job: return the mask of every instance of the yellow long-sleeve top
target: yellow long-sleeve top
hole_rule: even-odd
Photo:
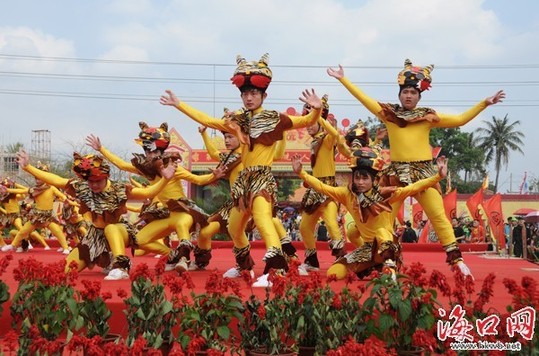
[[[174,175],[168,182],[165,187],[154,199],[164,204],[171,199],[175,200],[186,197],[181,181],[182,179],[198,185],[205,185],[210,183],[215,180],[214,174],[198,175],[193,174],[181,166],[178,166]],[[100,152],[104,157],[121,170],[136,174],[143,175],[137,168],[130,163],[125,161],[111,152],[101,145]],[[152,179],[145,177],[150,180],[150,183],[152,185],[159,181],[161,177],[156,177]]]
[[[369,111],[380,119],[387,127],[390,146],[390,155],[391,161],[408,162],[432,160],[432,152],[429,143],[429,136],[431,128],[452,128],[462,126],[470,121],[474,118],[487,107],[487,101],[483,100],[463,113],[454,115],[448,114],[437,113],[438,121],[430,121],[426,120],[415,122],[410,122],[404,127],[400,127],[396,124],[388,120],[384,113],[380,103],[371,98],[347,79],[344,77],[339,80],[354,97],[358,99]]]
[[[339,135],[336,129],[324,119],[320,118],[318,121],[319,123],[327,133],[323,139],[319,149],[316,155],[316,161],[313,167],[312,165],[312,175],[316,177],[324,177],[335,176],[336,167],[335,166],[335,147],[337,143]]]
[[[162,178],[153,184],[144,188],[133,187],[132,189],[127,189],[127,199],[151,199],[157,195],[167,184],[167,180]],[[46,183],[57,188],[66,189],[72,180],[64,178],[49,172],[45,172],[30,165],[27,165],[24,170]],[[84,210],[90,207],[81,206],[81,212],[83,212],[85,219],[91,222],[96,228],[103,228],[110,223],[115,223],[119,221],[108,221],[107,217],[111,218],[108,214],[106,218],[104,214],[95,214],[90,210],[86,212]],[[112,182],[107,179],[107,185],[104,192],[112,190]],[[118,218],[121,216],[118,213]],[[130,187],[130,185],[125,185]]]
[[[66,200],[66,196],[54,186],[50,186],[39,194],[32,197],[35,203],[35,208],[42,210],[53,210],[55,198],[57,198],[61,201]],[[20,192],[24,192],[24,194],[30,194],[32,188],[8,188],[8,192],[16,194],[20,194]],[[40,170],[36,168],[36,170]]]
[[[9,199],[3,202],[4,209],[5,209],[7,214],[18,213],[20,212],[20,208],[19,201],[24,198],[24,194],[25,196],[28,192],[28,189],[26,188],[8,188],[9,193],[12,194]]]
[[[263,166],[272,166],[277,148],[277,139],[269,145],[260,143],[256,143],[250,148],[242,150],[242,162],[244,167]],[[231,127],[226,123],[224,119],[213,118],[181,101],[177,108],[183,113],[200,124],[218,130],[235,134]],[[281,117],[288,117],[291,121],[291,126],[284,131],[309,126],[315,123],[320,116],[321,109],[313,109],[307,116],[285,116],[281,113]],[[261,107],[251,113],[255,115],[265,110]]]
[[[219,151],[205,130],[201,134],[207,151],[211,158],[217,161],[222,161],[222,155],[227,155]],[[243,165],[240,161],[239,164],[234,165],[228,174],[229,184],[232,186],[236,180],[239,174],[243,169]],[[274,159],[280,159],[284,154],[286,146],[286,142],[284,139],[277,142],[274,153]],[[232,154],[238,154],[241,156],[242,152],[247,149],[246,145],[240,144],[240,146],[233,151]]]
[[[359,205],[358,200],[358,196],[347,187],[340,186],[335,187],[322,183],[316,178],[302,170],[299,175],[307,184],[318,192],[332,198],[336,201],[344,205],[350,213],[363,239],[368,242],[372,242],[376,236],[376,231],[381,228],[387,229],[393,231],[393,219],[391,211],[381,211],[376,215],[363,210]],[[411,196],[432,186],[439,182],[443,178],[438,174],[434,176],[418,181],[415,183],[402,188],[392,187],[388,192],[392,192],[387,199],[386,202],[390,204],[394,202],[404,200],[406,197]],[[366,195],[370,194],[367,191]]]

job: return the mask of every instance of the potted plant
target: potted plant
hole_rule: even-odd
[[[3,312],[3,305],[5,302],[9,300],[10,296],[9,289],[8,285],[2,280],[0,280],[0,318]],[[0,277],[5,272],[10,263],[13,258],[12,254],[7,254],[0,259]]]
[[[227,278],[223,279],[215,270],[210,275],[206,281],[205,292],[197,294],[191,291],[190,298],[185,299],[180,311],[180,330],[178,338],[183,350],[190,354],[211,350],[213,355],[226,353],[230,348],[235,349],[236,337],[231,328],[235,324],[242,320],[243,314],[243,305],[240,292],[239,284],[235,281]]]
[[[117,334],[110,334],[109,320],[112,314],[105,301],[112,298],[111,292],[101,293],[101,282],[97,281],[81,280],[82,289],[77,290],[79,315],[82,317],[84,325],[80,334],[73,337],[70,344],[70,349],[75,350],[81,346],[85,354],[98,354],[102,352],[105,344],[109,342],[116,342],[120,339],[121,335]]]
[[[286,317],[290,324],[290,331],[295,344],[298,349],[298,356],[319,355],[325,354],[327,350],[334,349],[343,344],[349,335],[358,329],[358,325],[362,325],[360,318],[361,305],[359,301],[362,293],[355,293],[345,287],[339,292],[334,291],[330,285],[332,278],[323,283],[319,273],[312,273],[307,277],[300,277],[297,271],[298,262],[291,261],[288,273],[280,280],[284,282],[283,288],[277,287],[277,297],[284,301]]]
[[[287,310],[287,302],[284,296],[284,287],[286,282],[283,276],[277,276],[271,270],[269,279],[273,285],[271,289],[267,288],[265,299],[261,300],[253,294],[244,302],[244,313],[243,318],[238,327],[241,337],[240,347],[245,351],[246,355],[256,356],[261,355],[293,355],[292,348],[294,344],[294,340],[291,330],[291,322],[290,315],[295,311]],[[271,299],[271,291],[275,293]]]
[[[417,351],[426,345],[420,345],[418,340],[434,345],[436,341],[434,333],[436,311],[440,305],[436,298],[437,294],[436,290],[427,287],[427,280],[423,276],[425,269],[420,263],[413,263],[410,268],[404,270],[405,274],[397,274],[395,282],[390,273],[385,273],[374,277],[365,287],[371,292],[363,305],[363,316],[366,323],[366,334],[375,336],[379,339],[385,341],[388,349],[394,349],[398,354],[402,352]]]
[[[14,279],[19,282],[18,288],[14,295],[10,309],[13,328],[20,331],[19,344],[20,349],[27,350],[36,355],[48,353],[48,355],[60,353],[63,348],[72,336],[72,332],[79,329],[82,325],[82,319],[79,314],[75,294],[74,285],[78,276],[75,264],[71,266],[66,273],[65,268],[66,261],[64,260],[48,264],[30,258],[25,260],[19,260],[19,266],[13,270]]]
[[[174,342],[174,336],[172,330],[176,323],[176,311],[173,307],[173,305],[167,298],[165,294],[164,285],[160,283],[161,272],[165,269],[160,260],[156,269],[156,273],[151,272],[145,263],[137,265],[131,273],[131,295],[124,300],[125,307],[124,312],[127,318],[128,329],[127,346],[132,347],[136,340],[141,336],[146,342],[147,347],[153,349],[160,349],[163,353],[168,354]],[[127,294],[124,292],[119,294],[121,297]]]

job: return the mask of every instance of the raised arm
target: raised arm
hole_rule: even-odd
[[[215,145],[212,140],[209,136],[207,132],[207,128],[204,126],[200,126],[199,128],[199,132],[201,135],[203,139],[206,149],[206,150],[212,159],[219,161],[220,159],[220,152]]]
[[[102,154],[106,159],[121,170],[136,174],[140,173],[132,164],[122,159],[111,152],[102,145],[98,136],[91,134],[86,137],[86,144]]]
[[[450,128],[459,127],[464,125],[476,117],[480,113],[489,106],[497,103],[502,102],[505,97],[505,93],[501,90],[494,95],[483,100],[468,110],[463,113],[455,115],[438,113],[440,120],[433,123],[433,127],[446,128]]]
[[[20,150],[16,155],[17,161],[21,168],[29,173],[38,179],[48,184],[56,187],[61,189],[65,188],[69,181],[68,179],[59,176],[52,173],[43,171],[34,167],[29,164],[29,159],[28,155],[24,150]]]
[[[292,121],[294,129],[301,128],[313,125],[317,121],[321,114],[322,102],[313,89],[309,90],[307,89],[302,92],[302,97],[299,98],[299,100],[307,104],[313,108],[308,115],[302,116],[289,116]]]
[[[228,132],[232,132],[223,119],[219,119],[211,117],[203,112],[196,109],[179,100],[175,94],[170,90],[166,90],[166,95],[162,95],[160,99],[160,104],[168,106],[172,106],[179,110],[186,115],[195,121],[202,125],[216,129],[222,131]]]
[[[346,196],[342,194],[343,192],[342,187],[335,187],[322,183],[320,180],[304,171],[301,161],[301,155],[297,154],[292,157],[292,167],[294,172],[305,182],[311,187],[315,190],[320,193],[328,196],[343,204],[346,204]]]
[[[381,119],[383,119],[380,114],[382,110],[382,108],[378,102],[368,96],[361,90],[357,87],[348,79],[344,75],[344,69],[340,64],[338,69],[328,68],[327,71],[328,75],[337,79],[341,82],[350,93],[364,105],[366,109],[370,111],[373,114]]]

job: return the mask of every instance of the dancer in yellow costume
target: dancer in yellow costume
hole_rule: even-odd
[[[7,177],[0,181],[0,202],[3,206],[2,213],[0,216],[0,228],[15,229],[10,231],[10,235],[14,234],[15,237],[17,233],[22,228],[23,224],[21,216],[21,211],[20,202],[28,192],[28,188],[17,184],[11,178]],[[43,236],[36,231],[32,231],[30,234],[31,237],[42,244],[46,250],[50,250],[50,248]],[[0,238],[0,246],[7,246],[3,238]],[[17,247],[17,252],[22,252],[22,247]],[[8,193],[8,188],[12,190]]]
[[[241,161],[241,154],[246,145],[241,145],[237,137],[230,133],[223,132],[225,147],[229,151],[226,153],[219,151],[207,133],[205,126],[200,126],[199,131],[203,139],[206,149],[211,158],[219,161],[219,166],[226,168],[225,176],[228,180],[231,187],[243,169],[243,165]],[[228,234],[227,225],[231,209],[234,205],[232,200],[228,199],[220,209],[208,218],[208,225],[202,228],[197,239],[197,246],[194,253],[195,257],[194,264],[190,264],[190,270],[204,269],[208,264],[210,260],[204,257],[211,257],[211,255],[202,254],[198,251],[211,251],[211,240],[214,235],[218,233]],[[288,256],[295,256],[296,251],[291,242],[281,221],[277,217],[273,217],[273,221],[281,242],[283,252]],[[226,271],[223,276],[230,278],[237,278],[241,277],[241,270],[250,270],[254,277],[252,269],[254,262],[250,255],[240,256],[237,262],[237,266]],[[277,143],[274,159],[280,158],[284,155],[285,147],[285,140],[282,140]],[[247,239],[244,235],[241,240]],[[237,251],[233,249],[235,256]],[[246,257],[245,261],[240,257]]]
[[[338,216],[339,206],[333,199],[318,192],[309,186],[304,194],[301,204],[301,220],[299,228],[305,247],[305,262],[299,266],[299,273],[304,276],[310,271],[318,271],[320,266],[317,253],[316,244],[315,228],[320,218],[324,221],[330,238],[329,245],[333,256],[339,258],[345,254],[345,243],[338,224]],[[307,128],[307,132],[312,138],[311,145],[310,160],[312,171],[312,175],[322,182],[331,186],[337,186],[335,178],[335,152],[339,136],[335,128],[327,121],[329,110],[328,98],[325,94],[322,99],[323,107],[320,120]],[[308,104],[304,104],[302,115],[308,114],[312,109]],[[328,130],[332,130],[330,134]]]
[[[237,135],[241,143],[248,145],[242,152],[241,158],[244,168],[240,173],[232,188],[232,196],[234,207],[230,214],[228,230],[234,242],[236,258],[250,254],[250,247],[244,233],[248,220],[252,218],[266,245],[264,274],[252,286],[261,287],[270,285],[267,279],[269,269],[286,270],[288,265],[282,250],[278,234],[272,222],[277,186],[270,169],[273,163],[276,142],[282,139],[284,131],[312,125],[320,116],[322,105],[321,99],[313,91],[305,90],[300,100],[315,108],[309,115],[294,117],[275,111],[265,110],[262,106],[264,100],[267,96],[266,90],[272,80],[272,73],[268,66],[268,55],[266,54],[258,61],[248,62],[240,56],[236,57],[238,66],[231,80],[240,90],[244,108],[237,112],[228,112],[225,120],[210,117],[179,100],[172,91],[167,90],[165,95],[161,97],[161,104],[173,106],[202,125]]]
[[[137,248],[153,253],[168,256],[166,270],[176,269],[180,273],[188,270],[190,259],[190,254],[194,247],[190,239],[190,232],[198,223],[202,226],[206,225],[207,215],[190,200],[185,195],[182,184],[182,179],[200,185],[209,184],[223,175],[218,169],[210,174],[199,176],[191,173],[181,166],[177,166],[175,172],[166,186],[138,216],[147,223],[137,234],[136,238]],[[170,136],[168,132],[168,124],[164,123],[159,127],[149,127],[145,122],[139,122],[140,130],[139,137],[135,141],[143,147],[145,154],[135,154],[130,163],[123,160],[102,146],[99,138],[92,135],[87,137],[87,144],[99,152],[113,164],[122,170],[143,176],[153,184],[163,176],[163,170],[181,158],[178,154],[165,152],[170,142]],[[163,243],[158,241],[167,236],[174,231],[180,240],[177,249],[172,250]]]
[[[321,121],[323,127],[329,135],[333,136],[337,141],[337,148],[340,153],[349,159],[352,159],[354,152],[364,147],[370,147],[377,151],[382,151],[382,141],[387,135],[387,130],[384,128],[379,128],[376,133],[376,137],[374,141],[370,139],[369,132],[361,119],[349,128],[344,136],[339,133],[328,121]],[[355,224],[356,223],[350,223],[346,229],[346,238],[357,247],[362,246],[364,242],[361,238],[360,233]]]
[[[400,104],[386,104],[375,101],[350,82],[344,75],[344,70],[341,65],[338,69],[328,68],[328,74],[337,79],[372,113],[378,117],[387,127],[389,137],[391,165],[388,170],[389,182],[380,184],[399,185],[409,185],[419,180],[433,175],[435,171],[432,162],[432,153],[429,141],[429,136],[431,128],[449,128],[462,126],[474,118],[488,106],[502,101],[505,96],[504,91],[499,91],[493,96],[483,100],[462,114],[454,115],[438,113],[429,108],[417,107],[422,92],[431,86],[431,72],[434,66],[421,67],[413,66],[411,61],[407,59],[404,65],[404,69],[398,74],[399,94]],[[452,266],[457,265],[465,275],[471,275],[470,270],[464,263],[450,223],[446,216],[440,191],[433,187],[413,197],[420,203],[432,224],[437,235],[447,255],[446,261]],[[394,216],[398,212],[402,202],[396,202],[393,206]]]
[[[10,245],[3,246],[1,251],[9,251],[14,249],[20,245],[23,239],[27,239],[29,235],[38,228],[48,228],[57,239],[61,247],[64,254],[69,254],[71,249],[68,244],[62,227],[53,216],[54,203],[56,198],[62,201],[66,200],[66,196],[55,187],[47,184],[36,177],[36,186],[29,188],[8,188],[8,192],[18,194],[22,192],[29,195],[34,201],[32,207],[27,216],[27,220],[15,236]],[[37,169],[47,172],[49,169],[47,165],[38,164]],[[43,237],[37,239],[46,247],[49,245],[43,243]]]
[[[96,265],[107,269],[112,262],[112,269],[104,280],[116,280],[129,278],[128,272],[131,265],[130,259],[125,253],[125,247],[132,243],[136,230],[121,217],[127,211],[126,204],[129,199],[141,199],[152,198],[160,192],[167,184],[167,180],[163,178],[150,187],[142,189],[133,187],[128,184],[110,181],[109,176],[110,167],[103,157],[91,154],[82,156],[77,153],[73,154],[73,164],[72,168],[77,177],[73,179],[67,179],[48,172],[44,172],[30,165],[27,153],[21,150],[17,155],[18,162],[23,169],[46,183],[65,190],[68,194],[76,198],[80,205],[80,211],[91,224],[86,234],[66,258],[66,270],[74,260],[77,264],[77,270],[81,271],[87,267],[91,268]],[[175,168],[172,164],[168,170]]]
[[[62,216],[64,224],[64,232],[68,238],[72,238],[77,245],[80,241],[80,238],[86,235],[87,231],[88,223],[79,212],[79,204],[73,201],[74,200],[69,198],[64,201],[62,212]]]
[[[447,175],[447,160],[441,156],[438,161],[439,172],[435,176],[421,180],[405,187],[382,187],[378,186],[379,172],[383,169],[384,163],[376,150],[366,147],[355,151],[351,161],[352,175],[352,181],[348,187],[336,187],[323,183],[318,179],[308,174],[302,169],[301,156],[295,155],[292,161],[293,170],[310,186],[317,191],[329,196],[345,206],[352,216],[364,242],[362,246],[350,253],[336,260],[334,264],[328,269],[327,276],[336,275],[338,279],[344,278],[349,270],[363,277],[370,268],[378,265],[387,267],[394,274],[400,259],[400,247],[394,236],[392,210],[391,205],[397,201],[402,201],[407,197],[418,193],[436,184]]]

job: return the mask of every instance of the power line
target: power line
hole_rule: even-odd
[[[154,65],[194,66],[206,66],[229,67],[235,67],[235,64],[227,63],[207,63],[185,62],[161,61],[147,61],[133,60],[111,59],[82,58],[66,57],[34,56],[0,53],[0,58],[11,60],[19,60],[42,61],[101,63],[116,64]],[[436,65],[436,69],[534,69],[539,68],[539,64],[529,64],[492,64],[454,65]],[[291,68],[327,68],[329,65],[306,65],[284,64],[272,64],[272,67]],[[403,68],[400,66],[363,65],[359,66],[347,65],[346,68],[363,69],[388,69]]]
[[[155,95],[115,93],[73,92],[49,91],[27,90],[22,90],[0,89],[0,95],[23,95],[28,96],[51,97],[79,98],[92,99],[122,100],[143,101],[156,101],[159,99]],[[184,100],[195,103],[211,103],[226,104],[237,100],[237,97],[219,97],[197,96],[181,96]],[[422,102],[434,105],[442,105],[448,107],[466,107],[471,103],[476,103],[478,100],[431,100],[423,99]],[[502,107],[535,107],[539,106],[539,100],[509,100],[496,105]],[[299,102],[294,98],[293,99],[274,97],[266,101],[269,103],[283,105],[295,105]],[[362,106],[356,99],[337,99],[332,101],[332,105],[345,106]]]

